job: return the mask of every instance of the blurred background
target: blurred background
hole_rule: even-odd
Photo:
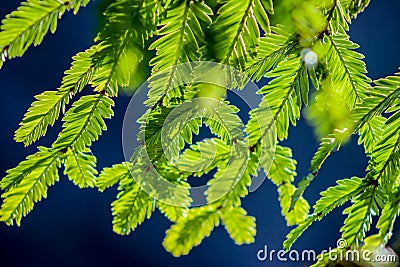
[[[260,262],[255,254],[266,245],[271,249],[279,250],[289,230],[281,214],[275,186],[267,180],[259,189],[243,200],[243,205],[249,214],[257,218],[257,231],[256,242],[250,245],[236,246],[222,227],[217,227],[212,234],[186,256],[175,258],[165,251],[161,243],[171,223],[157,211],[129,236],[119,236],[112,231],[110,205],[117,195],[115,186],[101,194],[95,189],[80,190],[61,174],[61,180],[48,190],[48,198],[37,204],[32,212],[22,222],[22,227],[0,225],[0,266],[200,266],[307,266],[308,263]],[[36,151],[36,145],[26,148],[13,140],[13,135],[26,110],[34,99],[34,95],[59,86],[64,71],[69,68],[72,55],[89,47],[101,22],[102,1],[93,1],[87,8],[83,8],[76,16],[68,12],[60,22],[56,34],[46,36],[41,46],[31,47],[23,57],[7,61],[0,73],[1,102],[0,107],[1,128],[0,135],[0,177],[4,176],[7,169],[14,167],[28,155]],[[371,1],[370,6],[351,24],[350,37],[362,47],[358,50],[365,55],[370,78],[374,79],[395,73],[400,66],[399,37],[398,33],[400,2],[387,0]],[[364,177],[367,162],[362,149],[354,139],[329,158],[316,180],[304,195],[311,205],[318,199],[318,193],[334,183],[338,179],[354,176]],[[124,160],[121,143],[122,121],[130,96],[122,96],[116,99],[115,116],[108,123],[108,129],[92,149],[98,160],[98,170]],[[313,249],[319,251],[335,246],[340,234],[339,230],[344,219],[342,208],[333,212],[322,221],[314,224],[295,244],[294,249]],[[310,160],[319,144],[310,126],[302,119],[296,128],[291,128],[288,140],[283,143],[293,149],[294,157],[298,162],[298,179],[307,174]],[[3,0],[0,4],[0,18],[18,7],[19,0]],[[61,126],[59,121],[37,145],[50,145]],[[399,245],[396,241],[400,236],[395,234],[390,244],[398,253]],[[400,229],[398,222],[394,229]]]

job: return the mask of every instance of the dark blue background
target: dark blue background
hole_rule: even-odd
[[[23,220],[21,227],[9,227],[0,223],[0,266],[199,266],[293,266],[306,265],[298,263],[259,262],[255,254],[266,245],[271,249],[279,249],[289,229],[281,216],[275,187],[268,181],[258,190],[247,197],[243,202],[249,213],[257,218],[257,231],[256,242],[250,245],[236,246],[221,226],[217,229],[187,256],[175,258],[165,251],[161,244],[166,230],[170,224],[158,211],[130,236],[120,236],[112,232],[110,204],[116,196],[115,188],[99,194],[95,189],[80,190],[62,175],[60,182],[50,188],[47,199],[36,205],[34,210]],[[100,2],[93,1],[87,8],[81,10],[77,16],[66,14],[61,21],[56,34],[47,36],[41,46],[29,49],[24,57],[8,61],[0,72],[0,91],[1,95],[0,114],[1,121],[0,142],[0,175],[4,176],[6,170],[15,166],[28,155],[36,151],[35,145],[24,149],[22,144],[13,142],[13,134],[34,96],[44,90],[55,89],[59,86],[64,70],[68,69],[73,55],[91,45],[98,22],[96,15]],[[374,79],[394,73],[400,65],[399,40],[398,34],[400,1],[373,1],[369,7],[351,26],[351,39],[361,45],[360,51],[365,54],[370,76]],[[336,179],[363,175],[367,163],[362,148],[353,140],[330,158],[319,175],[318,179],[305,194],[311,204],[317,199],[319,191],[333,184]],[[115,117],[107,122],[109,129],[92,148],[98,159],[98,169],[123,161],[121,145],[121,130],[124,111],[129,101],[129,97],[121,97],[116,100]],[[295,245],[296,249],[308,248],[319,251],[335,245],[344,217],[339,210],[333,212],[322,221],[314,224]],[[312,130],[301,120],[297,127],[290,130],[290,139],[284,143],[293,148],[298,164],[299,177],[306,174],[309,162],[317,146]],[[17,0],[2,0],[0,6],[0,18],[19,6]],[[59,122],[39,144],[50,145],[54,139],[60,126]]]

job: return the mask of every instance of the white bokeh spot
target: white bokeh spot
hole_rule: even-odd
[[[308,48],[302,50],[301,54],[305,63],[308,65],[309,65],[313,66],[317,64],[318,58],[317,54],[315,52]]]

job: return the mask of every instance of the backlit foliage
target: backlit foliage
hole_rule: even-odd
[[[307,0],[303,1],[241,0],[196,1],[178,0],[112,0],[104,13],[105,23],[94,41],[93,46],[73,56],[70,69],[66,71],[59,88],[38,94],[15,132],[15,141],[30,145],[46,134],[47,129],[61,118],[64,127],[50,147],[38,147],[38,152],[29,156],[16,167],[9,170],[0,183],[3,201],[0,211],[0,220],[10,225],[18,224],[47,193],[48,188],[60,179],[58,170],[63,166],[65,175],[80,188],[96,186],[101,192],[118,183],[118,195],[112,204],[113,228],[117,234],[129,234],[158,208],[173,224],[167,232],[163,246],[175,256],[187,254],[219,225],[223,225],[236,244],[253,243],[256,233],[256,220],[241,207],[241,198],[247,196],[252,177],[262,168],[277,187],[282,213],[289,225],[295,225],[283,245],[288,250],[308,227],[345,203],[351,203],[343,212],[347,216],[340,231],[349,248],[357,248],[364,242],[385,245],[391,237],[393,225],[399,213],[400,193],[400,73],[374,81],[369,78],[362,54],[356,51],[359,46],[349,39],[348,31],[351,23],[368,4],[369,0]],[[147,104],[145,139],[150,159],[171,182],[189,187],[188,176],[200,176],[217,169],[206,193],[209,199],[227,184],[218,180],[229,159],[229,135],[225,132],[237,126],[245,128],[249,160],[240,177],[231,176],[229,193],[216,201],[200,207],[189,208],[169,205],[153,198],[136,183],[135,176],[145,179],[140,151],[134,154],[131,162],[123,162],[97,172],[96,159],[89,148],[107,128],[106,123],[113,115],[114,98],[118,96],[121,87],[129,86],[144,58],[143,53],[149,49],[155,54],[146,64],[152,69]],[[29,0],[3,19],[0,34],[0,68],[10,59],[21,56],[32,45],[39,45],[48,31],[55,33],[59,19],[67,11],[76,12],[90,0]],[[237,107],[223,99],[225,90],[206,91],[196,84],[174,89],[174,81],[180,78],[175,65],[192,61],[212,61],[232,66],[257,81],[264,80],[268,82],[257,92],[263,96],[260,106],[250,111],[250,119],[246,125],[241,125]],[[312,208],[302,196],[332,152],[338,150],[355,133],[369,160],[365,177],[336,178],[336,185],[326,189]],[[179,103],[209,94],[220,102],[213,121],[202,118],[190,120],[165,147],[178,158],[174,167],[163,154],[160,133],[165,118]],[[296,165],[291,149],[278,143],[289,137],[289,128],[295,125],[303,114],[313,125],[321,143],[310,164],[310,171],[295,187]],[[262,153],[261,137],[272,125],[256,123],[257,114],[269,106],[274,118],[277,146],[271,167],[264,165],[266,155]],[[216,137],[194,142],[192,138],[202,126],[207,126]],[[166,69],[161,86],[151,78]],[[75,99],[85,86],[91,87],[93,92]],[[374,221],[380,233],[368,236]],[[180,171],[175,167],[196,166],[190,171]],[[199,161],[200,155],[210,155],[209,161]],[[182,196],[188,204],[192,200],[188,196]]]

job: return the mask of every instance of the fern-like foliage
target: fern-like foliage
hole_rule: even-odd
[[[231,207],[222,210],[221,215],[221,220],[232,239],[236,241],[234,242],[239,245],[246,243],[250,243],[254,242],[254,237],[256,233],[255,226],[255,218],[246,215],[246,211],[244,209],[237,207]]]
[[[96,158],[92,155],[90,150],[88,149],[82,152],[79,152],[73,149],[69,149],[67,153],[66,152],[65,165],[66,167],[64,172],[69,178],[71,180],[80,188],[93,187],[96,179],[97,171],[95,168]]]
[[[143,58],[141,51],[145,48],[146,42],[152,35],[155,30],[155,20],[143,19],[158,9],[158,5],[156,1],[135,1],[119,0],[109,5],[105,12],[106,22],[104,27],[99,33],[95,40],[99,44],[96,53],[92,58],[92,62],[96,65],[96,69],[90,82],[89,82],[96,92],[106,91],[109,95],[114,96],[118,95],[118,86],[128,86],[134,71],[132,68],[137,65]]]
[[[10,169],[0,183],[3,201],[0,210],[0,221],[20,225],[22,218],[30,212],[36,203],[45,198],[49,187],[59,180],[59,169],[62,165],[65,176],[80,188],[97,187],[101,192],[115,185],[119,193],[112,204],[113,230],[120,235],[130,234],[158,209],[172,223],[162,244],[174,256],[186,255],[221,223],[237,245],[254,243],[256,232],[255,219],[241,207],[242,199],[248,194],[252,179],[261,169],[277,188],[278,199],[287,224],[294,226],[283,245],[287,250],[314,223],[347,202],[351,203],[343,212],[347,216],[340,231],[349,248],[359,248],[361,244],[383,246],[389,241],[399,209],[400,167],[400,73],[371,82],[362,56],[357,50],[359,46],[347,35],[351,23],[368,5],[370,0],[300,1],[281,1],[291,7],[290,12],[275,11],[272,0],[179,1],[175,0],[116,0],[109,2],[104,13],[104,22],[91,47],[72,57],[71,67],[66,71],[59,87],[36,95],[15,133],[15,140],[26,146],[38,141],[60,117],[64,126],[50,147],[40,147],[14,168]],[[97,172],[96,158],[89,149],[107,127],[105,121],[113,116],[114,98],[118,96],[121,87],[130,86],[142,63],[148,64],[151,69],[146,102],[147,110],[139,120],[140,130],[137,138],[140,144],[130,159]],[[49,31],[54,34],[59,19],[68,10],[75,12],[88,4],[89,0],[28,0],[3,20],[0,29],[0,68],[5,61],[23,55],[31,45],[39,45]],[[312,210],[303,196],[330,155],[346,143],[352,134],[357,134],[369,160],[365,176],[361,178],[341,179],[321,193]],[[206,68],[193,64],[184,65],[188,72],[182,72],[179,65],[197,61],[212,61],[234,67],[264,85],[258,92],[263,97],[258,106],[249,111],[249,121],[243,122],[239,116],[241,106],[227,101],[226,92],[231,87],[246,89],[247,76],[237,82],[234,72],[228,72],[225,78],[217,77],[220,69]],[[309,172],[304,174],[296,187],[296,162],[290,148],[278,144],[289,137],[290,127],[296,125],[304,112],[321,139],[319,147],[311,160]],[[193,203],[188,177],[200,178],[213,173],[205,192],[206,203],[199,207],[189,207]],[[158,188],[162,182],[160,176],[170,184],[180,186],[181,190],[175,194]],[[195,141],[201,127],[207,127],[215,137]],[[331,260],[322,255],[314,266],[325,266]],[[198,77],[214,79],[219,85],[198,82]],[[149,62],[144,62],[144,50],[155,52]],[[375,221],[378,234],[367,237]],[[85,87],[92,87],[93,93],[86,93]],[[73,98],[78,94],[85,94],[78,99]],[[157,181],[156,186],[151,187],[151,181]]]
[[[295,125],[300,116],[300,111],[302,107],[302,95],[307,97],[309,88],[307,72],[307,69],[300,57],[292,57],[282,62],[276,68],[267,75],[268,78],[274,78],[264,87],[260,89],[259,93],[264,94],[263,101],[267,102],[271,111],[273,116],[278,137],[281,140],[286,139],[288,136],[289,123]],[[276,89],[280,87],[280,91]]]
[[[142,190],[138,184],[131,180],[130,182],[121,184],[119,188],[121,190],[118,194],[117,199],[112,203],[113,217],[114,215],[113,224],[113,229],[116,233],[121,234],[128,234],[144,221],[145,217],[150,218],[151,215],[154,209],[154,202],[153,198],[149,196],[146,192]]]
[[[348,215],[341,230],[348,246],[357,248],[364,239],[376,246],[387,242],[391,227],[396,217],[396,212],[391,209],[397,205],[397,199],[393,193],[397,190],[398,169],[399,163],[398,107],[396,102],[398,91],[398,76],[391,76],[377,81],[375,87],[367,89],[365,97],[362,104],[358,104],[353,111],[354,126],[351,130],[360,133],[359,143],[363,143],[367,154],[371,158],[368,167],[369,172],[363,181],[357,178],[355,183],[346,182],[353,187],[346,188],[344,184],[327,190],[314,207],[313,219],[299,226],[289,234],[285,245],[288,249],[299,235],[316,219],[324,216],[334,208],[351,199],[354,204],[343,211]],[[322,145],[313,159],[311,169],[318,170],[331,151],[341,143],[340,138],[332,136],[323,140]],[[377,227],[382,229],[379,234],[366,238],[372,223],[372,216],[377,216],[380,212],[382,205],[384,205]],[[314,177],[306,177],[299,185],[302,190],[296,194],[301,195]],[[384,112],[392,113],[388,120],[380,116]],[[343,193],[332,191],[343,189]]]
[[[114,103],[111,99],[104,95],[99,94],[97,95],[92,95],[84,96],[73,104],[64,117],[63,131],[53,145],[54,149],[64,149],[70,147],[79,152],[84,151],[86,146],[90,146],[93,141],[97,140],[102,131],[106,129],[104,118],[110,118],[113,114],[112,107]]]
[[[365,241],[367,244],[372,242],[375,243],[375,246],[384,243],[388,242],[392,235],[395,220],[398,215],[399,205],[400,204],[399,199],[399,192],[394,192],[393,194],[389,195],[389,199],[382,210],[381,215],[377,223],[377,227],[379,230],[379,234],[371,236],[365,239]]]
[[[277,146],[276,149],[274,159],[271,168],[268,173],[268,176],[278,188],[279,198],[282,210],[282,215],[285,216],[288,225],[292,225],[297,224],[302,221],[307,217],[309,210],[309,205],[301,196],[298,200],[295,205],[291,206],[291,200],[294,196],[296,188],[292,183],[296,175],[296,166],[297,162],[292,159],[292,151],[288,148]]]
[[[96,181],[96,187],[101,191],[103,191],[112,186],[123,180],[128,179],[130,179],[131,175],[129,171],[129,163],[125,162],[124,163],[113,165],[112,167],[104,168],[103,170],[97,178]]]
[[[218,11],[218,16],[216,20],[211,26],[214,33],[215,42],[218,47],[216,54],[218,61],[243,69],[246,65],[247,58],[255,55],[260,37],[259,26],[261,27],[263,31],[269,33],[270,31],[270,24],[267,12],[273,13],[272,1],[254,0],[248,0],[244,1],[236,0],[231,1],[223,1],[225,2]]]
[[[267,72],[273,68],[289,54],[298,46],[298,42],[291,32],[284,26],[281,25],[277,27],[271,27],[271,34],[264,36],[260,38],[259,45],[255,59],[251,63],[251,64],[246,71],[249,77],[250,77],[257,81],[261,79],[264,75]]]
[[[363,12],[365,8],[369,5],[369,0],[356,1],[348,0],[338,0],[333,2],[333,6],[330,8],[329,13],[331,17],[330,24],[331,29],[336,33],[342,26],[346,31],[349,30],[349,24],[353,18],[356,18],[359,13]]]
[[[1,67],[6,58],[12,58],[22,56],[25,52],[32,44],[36,46],[40,44],[48,31],[55,32],[57,27],[58,20],[67,10],[73,10],[76,15],[81,6],[86,6],[90,0],[75,0],[71,1],[67,0],[47,0],[43,1],[39,0],[30,0],[22,3],[22,4],[19,8],[8,15],[2,22],[0,29],[0,53],[1,57],[0,66]]]
[[[349,248],[353,246],[357,247],[359,246],[359,242],[365,238],[366,234],[370,229],[372,221],[372,216],[376,216],[378,214],[379,210],[378,204],[379,200],[377,200],[378,196],[379,189],[375,186],[369,188],[352,200],[356,203],[346,209],[345,209],[343,213],[348,215],[341,230],[343,234],[342,236],[348,243]]]
[[[351,41],[349,39],[348,35],[341,29],[337,34],[327,37],[327,42],[330,46],[326,56],[327,63],[330,69],[335,69],[331,71],[332,75],[332,82],[336,91],[337,89],[341,98],[346,100],[347,105],[354,107],[355,103],[360,101],[365,97],[365,93],[368,89],[371,81],[366,75],[366,68],[365,64],[362,60],[364,56],[355,51],[359,46]]]
[[[150,65],[154,67],[152,69],[153,75],[162,70],[162,75],[155,75],[154,79],[150,78],[149,82],[152,90],[149,94],[149,99],[145,104],[152,106],[157,103],[168,103],[171,98],[175,99],[182,96],[181,91],[176,89],[174,83],[181,79],[176,70],[176,65],[182,63],[201,60],[205,44],[205,38],[204,29],[212,22],[210,15],[214,12],[206,3],[202,2],[185,1],[177,2],[173,4],[174,6],[166,16],[160,23],[161,27],[157,34],[160,37],[152,43],[149,48],[156,50],[156,56],[150,60]]]
[[[0,220],[9,224],[13,224],[14,220],[19,226],[23,216],[26,216],[32,209],[34,204],[47,196],[47,188],[59,180],[58,169],[61,164],[59,152],[42,147],[40,147],[38,152],[34,155],[28,157],[26,161],[21,162],[16,168],[10,170],[8,175],[1,181],[1,188],[6,191],[2,196],[5,199],[0,210]]]
[[[396,119],[400,116],[400,112],[398,111],[387,120],[382,133],[382,137],[377,143],[372,152],[369,167],[371,169],[374,176],[384,187],[387,192],[391,192],[398,184],[398,166],[400,162],[400,134],[398,130],[400,126],[400,121]]]
[[[15,140],[18,142],[22,142],[26,145],[29,145],[37,140],[46,133],[48,126],[52,126],[59,117],[61,112],[65,110],[65,106],[73,95],[81,91],[91,78],[93,73],[94,67],[91,59],[96,51],[96,46],[83,52],[78,53],[73,59],[74,60],[70,69],[66,71],[62,81],[62,83],[58,91],[46,91],[35,97],[36,99],[28,110],[15,134]]]
[[[284,248],[289,249],[297,239],[315,220],[320,219],[325,216],[334,209],[342,205],[354,197],[360,192],[366,188],[366,186],[360,178],[354,177],[351,179],[346,179],[337,181],[337,185],[329,188],[325,191],[321,193],[321,197],[314,206],[314,212],[307,219],[302,222],[287,235],[287,239],[284,243]]]
[[[58,118],[62,108],[68,100],[69,96],[69,91],[63,94],[57,91],[45,91],[35,97],[36,99],[28,110],[20,124],[20,128],[16,131],[15,136],[15,140],[18,142],[24,142],[25,145],[28,145],[40,138],[42,136],[46,134],[48,126],[52,126]]]
[[[387,119],[381,115],[389,109],[396,100],[400,94],[399,87],[398,73],[394,76],[389,76],[376,81],[374,87],[368,87],[361,103],[357,104],[351,113],[351,117],[352,123],[350,128],[335,132],[321,139],[320,145],[317,151],[311,161],[310,169],[311,173],[305,177],[299,184],[299,187],[295,195],[300,197],[314,179],[322,165],[332,152],[339,149],[342,143],[353,133],[359,133],[359,144],[363,144],[367,155],[371,157],[376,145],[382,138],[383,132]],[[292,205],[296,202],[297,198],[293,198]]]
[[[185,218],[179,221],[168,230],[167,229],[166,237],[163,242],[164,247],[170,252],[174,255],[177,256],[188,254],[191,248],[200,244],[205,237],[209,236],[214,227],[218,226],[220,222],[220,218],[213,208],[208,206],[203,206],[205,207],[195,208],[190,210]]]

